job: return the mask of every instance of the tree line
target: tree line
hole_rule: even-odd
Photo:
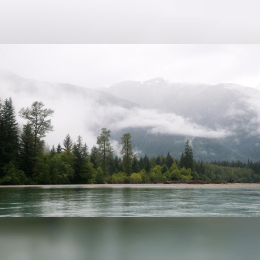
[[[74,143],[68,133],[61,144],[56,147],[53,146],[49,153],[44,153],[44,136],[53,130],[50,117],[54,114],[54,110],[45,108],[43,103],[36,101],[29,107],[23,108],[18,112],[19,116],[27,120],[21,131],[19,130],[12,99],[10,98],[0,103],[0,184],[4,185],[17,184],[76,184],[95,183],[99,184],[108,183],[154,183],[163,182],[171,180],[189,180],[193,179],[208,180],[234,181],[241,182],[260,182],[260,163],[254,163],[250,161],[246,164],[235,162],[219,162],[205,163],[202,161],[194,161],[192,147],[189,139],[186,140],[184,152],[180,159],[176,159],[171,156],[169,152],[165,157],[161,155],[149,159],[147,155],[141,156],[139,159],[134,152],[131,140],[131,136],[128,132],[121,137],[121,142],[122,148],[119,156],[114,153],[113,148],[110,142],[110,131],[103,127],[100,134],[97,138],[96,144],[89,153],[87,144],[83,142],[82,138],[80,135]]]

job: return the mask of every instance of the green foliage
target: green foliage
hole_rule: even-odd
[[[149,175],[150,181],[153,183],[163,182],[165,180],[165,176],[162,173],[162,167],[159,165],[156,166],[156,167],[152,169]]]
[[[193,179],[196,180],[196,179],[200,179],[200,178],[199,174],[195,171],[193,174]]]
[[[162,174],[163,174],[168,170],[165,164],[164,166],[163,164],[162,169]]]
[[[50,155],[53,156],[56,154],[56,150],[53,144],[51,151],[50,150]]]
[[[76,183],[91,183],[93,180],[94,171],[93,166],[89,161],[88,155],[87,146],[85,143],[84,146],[82,140],[81,136],[78,136],[78,139],[76,144],[74,144],[73,149],[73,153],[75,156],[73,167],[75,171],[75,173],[71,181],[71,182]]]
[[[49,166],[50,155],[48,154],[44,154],[39,156],[38,156],[35,164],[33,176],[32,181],[37,184],[52,184],[55,182],[55,178],[51,177],[50,174],[50,164]]]
[[[59,143],[56,150],[57,153],[60,154],[62,153],[62,148],[60,144],[61,143]]]
[[[99,135],[97,139],[98,149],[98,155],[100,163],[100,165],[105,175],[108,175],[109,172],[108,161],[113,159],[113,149],[111,145],[109,140],[110,134],[110,130],[105,129],[107,128],[103,128],[102,127],[100,137]]]
[[[151,169],[155,167],[156,165],[160,165],[156,163],[157,159],[154,157],[150,159],[150,165]]]
[[[142,183],[149,183],[150,181],[148,173],[146,173],[145,169],[142,170],[138,173],[140,174]]]
[[[0,179],[2,175],[3,177],[3,167],[12,160],[15,164],[17,162],[19,154],[19,142],[18,129],[16,120],[15,115],[15,110],[11,98],[7,99],[6,99],[3,105],[0,102]]]
[[[50,178],[52,182],[52,184],[69,184],[71,179],[73,178],[75,172],[73,167],[76,157],[75,155],[69,152],[69,150],[64,151],[66,152],[60,154],[58,153],[54,155],[55,156],[49,158],[49,170]]]
[[[101,168],[102,167],[98,167],[96,171],[95,170],[94,178],[94,180],[95,178],[94,183],[100,184],[104,184],[105,182],[105,176]]]
[[[48,117],[53,115],[54,111],[50,109],[43,109],[44,105],[42,102],[34,101],[30,108],[22,108],[19,113],[19,115],[23,118],[28,120],[28,123],[31,127],[32,131],[34,135],[34,150],[35,156],[41,152],[41,145],[37,140],[42,138],[46,136],[46,133],[53,131],[53,127],[51,124],[51,119],[47,119]]]
[[[11,160],[10,162],[6,164],[3,168],[3,176],[0,180],[0,184],[7,185],[18,185],[27,184],[28,180],[26,176],[22,170],[18,170],[15,166],[15,165]]]
[[[173,159],[169,152],[168,153],[166,157],[166,166],[168,169],[172,166],[173,162]]]
[[[65,148],[65,150],[71,150],[73,145],[73,142],[69,134],[68,133],[63,142],[63,144]]]
[[[20,167],[25,173],[27,177],[31,178],[33,174],[35,164],[34,149],[34,138],[31,126],[28,124],[27,124],[23,126],[23,131],[20,138]]]
[[[180,165],[181,168],[184,167],[187,169],[190,168],[192,172],[193,170],[193,153],[192,148],[190,142],[189,138],[188,140],[187,138],[185,145],[185,152],[183,156],[182,154]]]
[[[147,155],[145,154],[144,158],[143,162],[144,160],[144,168],[147,173],[149,173],[151,169],[150,162],[150,161]]]
[[[139,166],[137,156],[134,156],[132,168],[133,172],[139,172]]]
[[[127,178],[127,177],[126,173],[122,172],[118,172],[120,173],[114,174],[112,176],[112,183],[118,184],[122,184],[126,182]]]
[[[123,157],[123,169],[127,174],[129,177],[130,175],[134,158],[133,148],[131,142],[131,136],[128,132],[127,134],[124,134],[122,138],[121,136],[121,143],[123,146],[120,152],[120,153]]]
[[[91,149],[90,158],[90,162],[94,165],[92,166],[96,169],[98,168],[99,158],[98,150],[96,146],[92,146],[94,147]]]
[[[181,176],[181,180],[188,180],[192,179],[192,175],[191,170],[190,168],[187,169],[184,167],[179,170]]]
[[[178,164],[174,163],[173,164],[170,168],[164,175],[166,179],[177,180],[190,180],[192,178],[191,174],[191,170],[184,167],[179,170],[177,165]]]
[[[86,161],[83,165],[82,169],[80,173],[81,183],[86,184],[88,183],[91,184],[94,182],[94,178],[95,178],[94,174],[95,172],[92,164],[88,161]]]
[[[141,183],[142,182],[142,178],[140,174],[138,173],[132,173],[130,177],[131,182],[134,183]]]

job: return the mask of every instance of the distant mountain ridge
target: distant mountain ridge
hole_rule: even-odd
[[[258,90],[236,84],[227,83],[223,83],[215,85],[178,83],[171,83],[161,78],[156,78],[145,82],[127,81],[115,84],[108,88],[107,92],[130,101],[135,100],[136,103],[146,108],[152,108],[164,112],[174,113],[190,120],[195,123],[214,130],[221,128],[227,129],[233,132],[233,135],[226,138],[211,140],[230,150],[232,156],[226,157],[228,160],[234,159],[245,160],[247,157],[254,160],[260,160],[260,153],[258,147],[260,143],[259,134],[259,108],[255,104],[260,94]],[[200,155],[206,160],[205,156]],[[200,154],[196,155],[198,159]]]
[[[111,130],[111,138],[120,143],[122,134],[129,132],[132,136],[132,141],[136,151],[139,151],[139,156],[146,154],[150,157],[160,155],[166,155],[168,151],[177,159],[184,150],[185,139],[190,137],[194,151],[194,158],[198,160],[210,161],[215,160],[238,160],[245,161],[249,158],[255,161],[260,161],[260,103],[259,106],[260,94],[258,90],[234,84],[220,84],[214,85],[179,83],[172,83],[160,77],[142,82],[134,81],[126,81],[115,84],[106,89],[98,90],[62,83],[52,83],[23,78],[11,73],[0,73],[0,98],[11,96],[23,106],[29,106],[32,100],[42,100],[55,109],[54,120],[56,132],[48,143],[57,142],[61,142],[68,132],[74,132],[83,136],[90,147],[96,143],[95,139],[103,126]],[[211,137],[197,136],[193,134],[184,134],[185,131],[178,130],[176,134],[161,131],[157,132],[152,131],[153,127],[148,124],[153,120],[152,125],[156,126],[156,120],[160,120],[161,115],[163,122],[158,122],[159,128],[163,131],[163,123],[167,124],[167,120],[173,118],[177,123],[181,121],[190,122],[183,127],[200,127],[206,131],[225,131],[232,134],[221,137]],[[148,123],[141,124],[148,116]],[[173,123],[168,127],[175,127]]]

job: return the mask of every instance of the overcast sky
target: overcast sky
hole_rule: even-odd
[[[236,83],[252,87],[260,88],[260,44],[252,45],[217,45],[208,44],[200,45],[190,44],[186,45],[168,44],[149,45],[133,44],[110,44],[104,45],[100,44],[60,45],[24,45],[20,44],[16,45],[6,45],[2,44],[0,47],[0,69],[10,71],[22,77],[52,82],[56,82],[69,83],[86,87],[108,87],[115,83],[126,80],[132,80],[143,81],[157,77],[162,77],[171,82],[201,83],[210,84],[214,84],[228,82]]]

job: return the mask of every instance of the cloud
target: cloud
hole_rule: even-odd
[[[232,133],[224,129],[212,130],[204,127],[194,123],[189,120],[177,115],[173,113],[161,113],[156,110],[150,109],[134,108],[136,109],[129,110],[118,108],[116,110],[112,109],[108,109],[108,111],[112,111],[121,119],[111,124],[111,128],[117,130],[124,128],[133,127],[137,127],[141,128],[146,127],[150,128],[149,132],[155,134],[159,133],[164,134],[170,134],[185,135],[201,137],[216,138],[223,138]]]
[[[2,100],[11,96],[17,113],[23,107],[28,107],[35,101],[42,101],[46,108],[50,108],[55,111],[52,120],[54,127],[54,132],[48,133],[45,139],[50,146],[55,145],[62,144],[65,136],[69,133],[75,142],[78,135],[82,136],[84,142],[86,142],[90,150],[92,146],[96,144],[97,136],[101,133],[101,128],[105,127],[112,131],[120,130],[128,127],[149,128],[150,133],[173,134],[213,138],[221,138],[231,134],[229,131],[222,129],[212,130],[193,123],[189,120],[171,113],[161,113],[156,110],[139,108],[137,107],[130,109],[119,106],[112,101],[108,102],[104,105],[104,99],[99,99],[101,96],[86,95],[77,90],[71,91],[61,85],[54,85],[50,83],[33,81],[22,81],[20,82],[12,80],[0,79],[1,89],[0,95]],[[114,150],[119,154],[120,145],[114,142]],[[26,120],[17,117],[18,123],[24,124]]]

